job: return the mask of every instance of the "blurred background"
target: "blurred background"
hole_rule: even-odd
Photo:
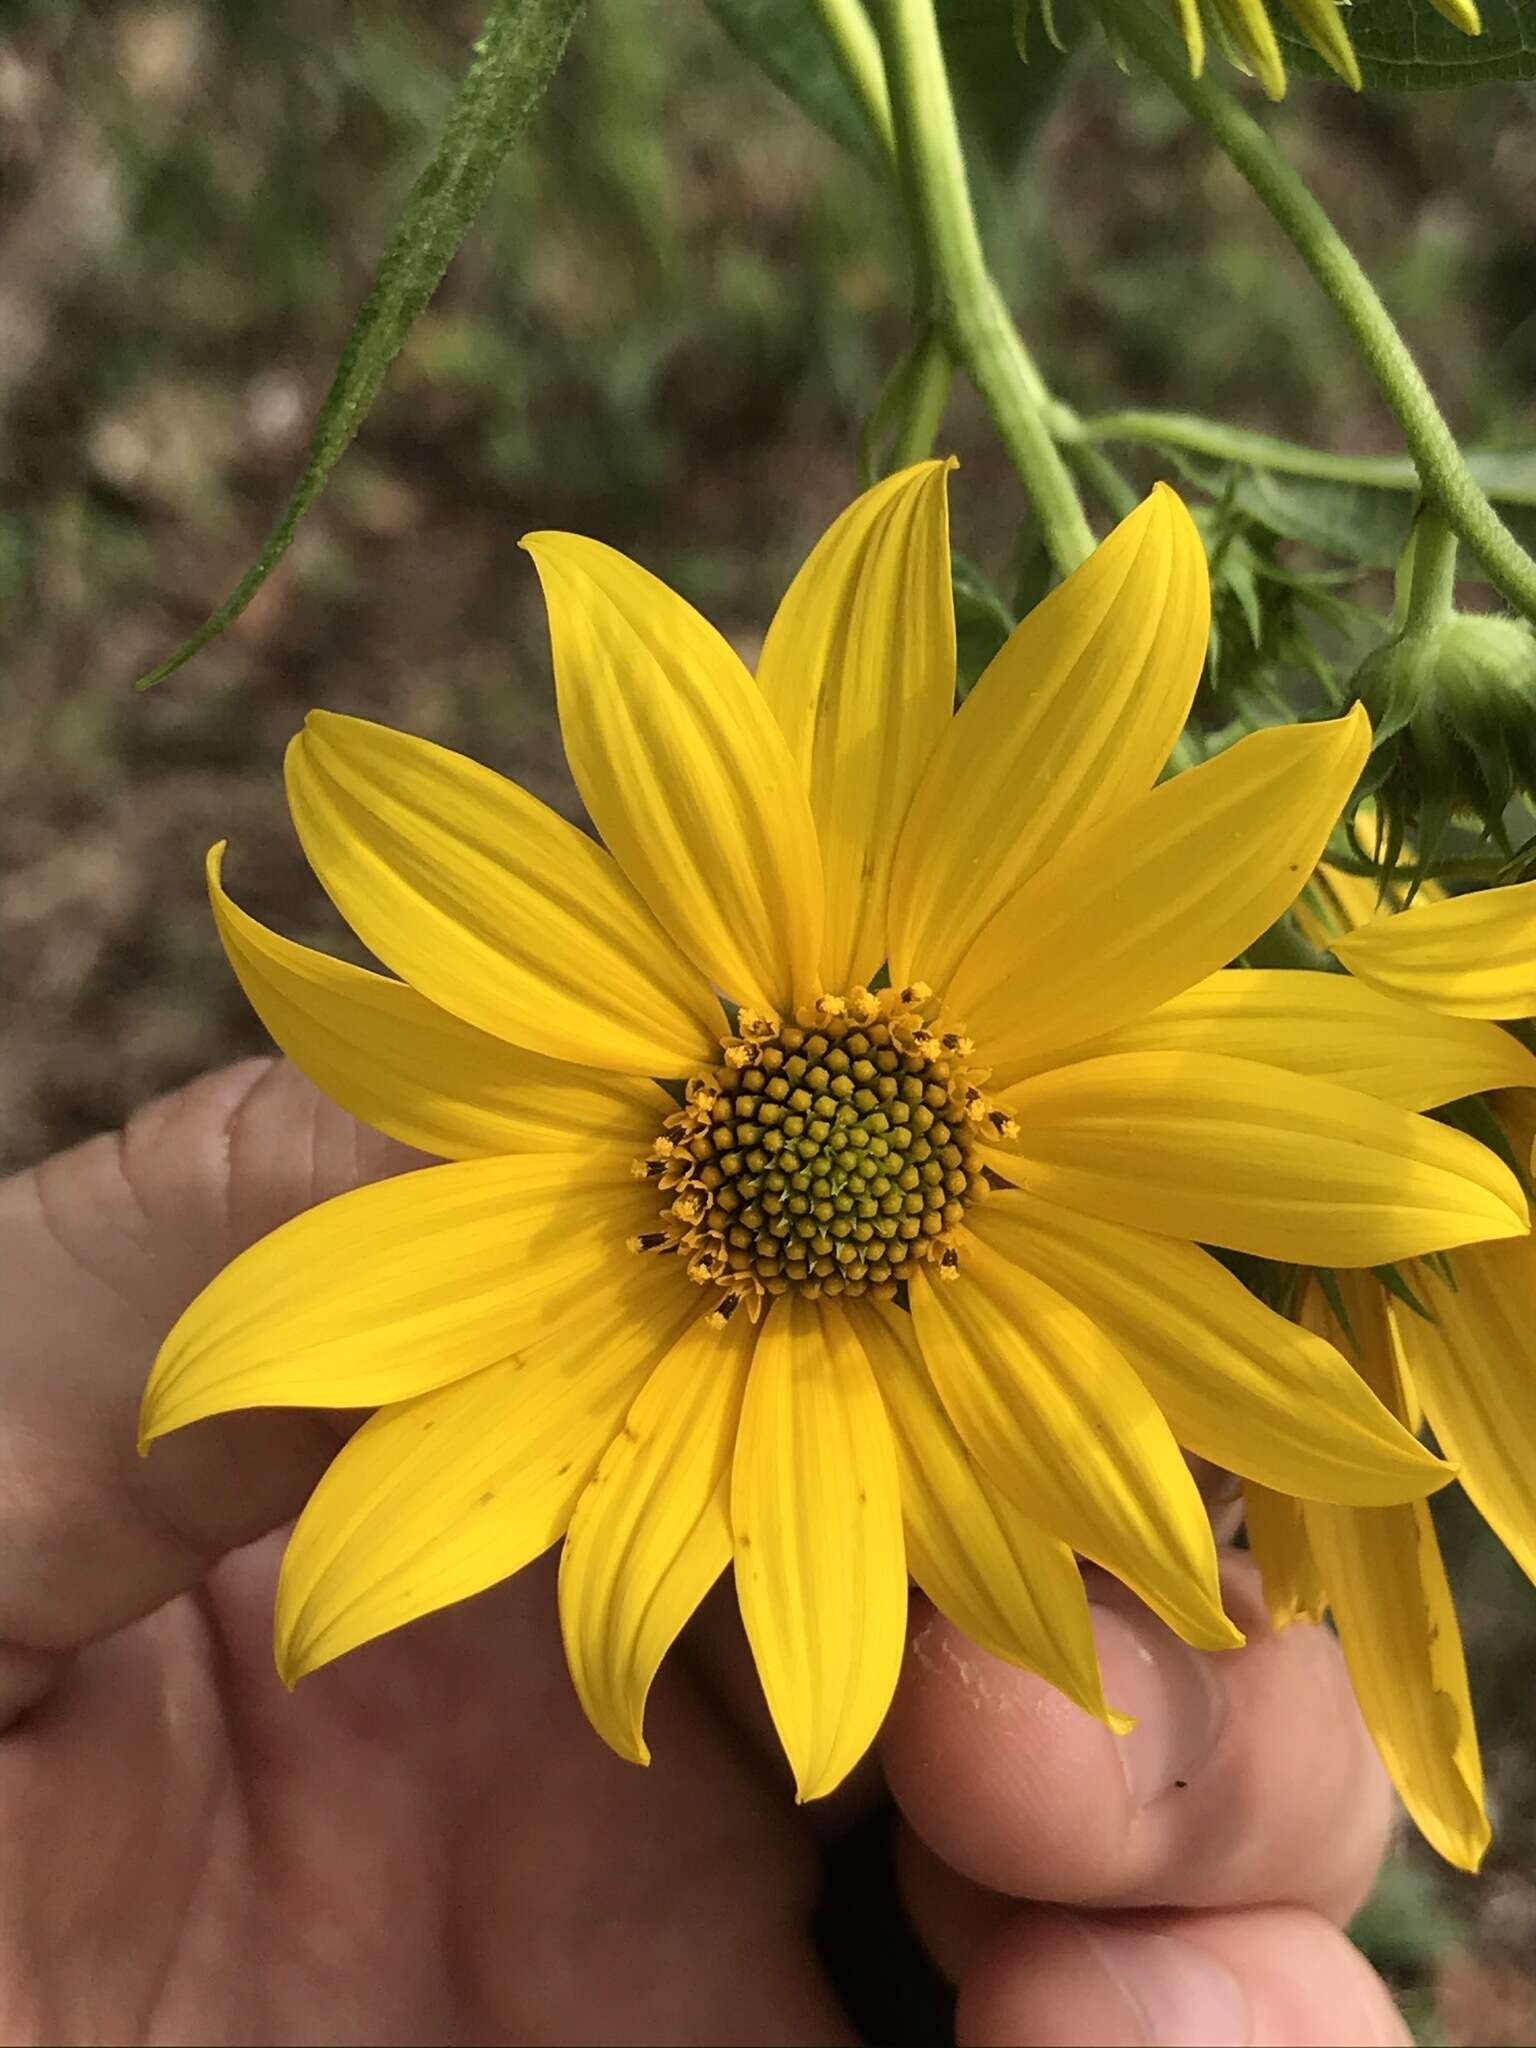
[[[264,1043],[218,953],[201,888],[202,853],[227,835],[229,886],[250,911],[309,943],[345,944],[286,827],[279,769],[283,743],[312,704],[378,717],[478,754],[575,814],[556,735],[541,605],[517,536],[534,525],[579,527],[630,551],[696,601],[749,654],[799,556],[854,489],[859,427],[907,332],[908,284],[899,226],[882,191],[740,57],[698,0],[594,0],[565,64],[364,430],[279,571],[227,637],[147,697],[129,684],[185,637],[244,570],[285,498],[348,326],[458,78],[478,19],[460,0],[0,1],[0,949],[0,1164],[16,1166],[115,1123],[153,1093]],[[1126,79],[1094,48],[1078,57],[1019,188],[1001,195],[996,260],[1049,380],[1079,410],[1182,405],[1349,452],[1395,451],[1394,429],[1311,285],[1240,182],[1151,80]],[[1531,97],[1517,86],[1363,101],[1334,86],[1298,80],[1274,124],[1385,292],[1463,439],[1536,440],[1536,310],[1529,259],[1536,186]],[[1536,1596],[1483,1533],[1440,1495],[1474,1662],[1496,1834],[1484,1874],[1459,1878],[1406,1836],[1358,1930],[1425,2042],[1526,2043],[1536,2038]],[[957,396],[943,437],[963,458],[953,492],[956,544],[1002,581],[1016,566],[1023,501],[972,400]]]

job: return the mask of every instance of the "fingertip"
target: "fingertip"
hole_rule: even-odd
[[[961,1985],[955,2030],[962,2048],[1027,2048],[1048,2043],[1057,2048],[1277,2048],[1401,2048],[1410,2038],[1383,1983],[1343,1933],[1319,1915],[1297,1908],[1275,1907],[1225,1912],[1100,1917],[1039,1908],[1022,1910],[988,1945]]]
[[[1367,1892],[1386,1842],[1392,1808],[1386,1778],[1362,1725],[1335,1641],[1327,1631],[1301,1624],[1276,1635],[1269,1629],[1256,1577],[1243,1561],[1231,1560],[1222,1580],[1234,1612],[1251,1629],[1248,1649],[1214,1655],[1192,1650],[1119,1589],[1092,1583],[1091,1610],[1106,1694],[1137,1720],[1133,1732],[1118,1738],[1040,1679],[983,1653],[935,1613],[916,1629],[880,1748],[890,1791],[913,1830],[959,1877],[1008,1896],[1098,1907],[1208,1907],[1296,1900],[1344,1921]]]

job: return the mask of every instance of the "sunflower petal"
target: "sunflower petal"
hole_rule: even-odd
[[[1073,1044],[1129,1021],[1226,965],[1285,911],[1313,866],[1368,754],[1370,727],[1358,706],[1346,719],[1261,731],[1123,807],[1116,815],[1074,836],[993,918],[964,957],[947,992],[948,1008],[976,1040],[982,1058],[994,1068]]]
[[[1357,92],[1362,89],[1362,79],[1357,60],[1336,0],[1286,0],[1287,7],[1312,46],[1344,82]]]
[[[1308,1502],[1304,1510],[1307,1537],[1329,1599],[1354,1691],[1371,1734],[1410,1815],[1437,1851],[1463,1870],[1477,1869],[1491,1833],[1484,1809],[1482,1770],[1459,1628],[1430,1512],[1424,1504],[1353,1510]]]
[[[719,1331],[708,1326],[696,1297],[693,1321],[651,1371],[575,1508],[561,1558],[559,1585],[561,1626],[573,1685],[594,1728],[618,1754],[641,1765],[651,1761],[642,1726],[647,1695],[666,1652],[731,1558],[729,1487],[739,1416],[756,1333],[743,1317]]]
[[[576,535],[544,531],[524,538],[545,590],[563,735],[575,783],[606,845],[671,938],[728,997],[773,1014],[817,993],[823,899],[820,860],[810,805],[782,732],[738,656],[709,623],[658,579],[610,547]]]
[[[1209,584],[1203,548],[1190,516],[1175,494],[1160,485],[1068,578],[1025,618],[989,666],[940,740],[914,797],[896,849],[890,891],[890,962],[897,984],[920,978],[941,989],[986,922],[1050,856],[1066,832],[1086,832],[1152,786],[1186,720],[1204,657],[1209,628]]]
[[[1384,993],[1458,1017],[1509,1019],[1536,1015],[1536,881],[1419,905],[1398,915],[1377,920],[1333,941],[1332,950],[1353,975]]]
[[[1131,1051],[1216,1052],[1332,1081],[1412,1111],[1431,1108],[1489,1088],[1536,1086],[1536,1056],[1494,1023],[1439,1015],[1401,1003],[1342,975],[1282,970],[1222,970],[1132,1022],[1067,1051],[1042,1055],[1025,1070],[994,1068],[991,1085],[995,1091],[1044,1066]]]
[[[285,764],[290,808],[306,854],[326,891],[366,945],[417,991],[471,1026],[556,1057],[642,1075],[681,1078],[718,1055],[721,1012],[706,983],[673,946],[602,848],[517,786],[455,752],[363,720],[315,711],[290,746]]]
[[[831,526],[796,576],[770,625],[758,665],[758,683],[785,736],[809,794],[825,870],[826,918],[821,960],[824,985],[836,991],[867,981],[885,957],[885,902],[894,842],[919,777],[951,719],[957,657],[945,486],[952,460],[923,462],[885,479],[861,495]]]
[[[624,1290],[612,1290],[566,1331],[465,1379],[378,1412],[346,1442],[302,1512],[285,1551],[275,1611],[278,1670],[288,1684],[365,1641],[485,1589],[516,1572],[558,1540],[584,1487],[649,1370],[699,1306],[695,1288],[660,1260],[637,1263]]]
[[[878,1732],[895,1687],[905,1641],[907,1582],[896,1459],[886,1413],[864,1352],[837,1306],[790,1294],[772,1304],[759,1336],[742,1412],[731,1499],[738,1598],[764,1692],[802,1801],[830,1794],[861,1758]]]
[[[849,1310],[849,1320],[868,1355],[887,1408],[896,1450],[909,1566],[913,1577],[941,1612],[986,1652],[1036,1673],[1086,1711],[1121,1733],[1133,1724],[1106,1706],[1083,1580],[1072,1551],[1022,1514],[984,1477],[961,1443],[924,1369],[908,1313],[879,1302]]]
[[[1064,1207],[1165,1234],[1290,1262],[1333,1267],[1375,1265],[1480,1240],[1522,1235],[1527,1227],[1525,1200],[1512,1174],[1492,1153],[1457,1131],[1328,1082],[1217,1054],[1134,1052],[1114,1055],[1036,1075],[1000,1097],[1021,1128],[1017,1144],[989,1158],[1012,1182]]]
[[[1248,1548],[1260,1570],[1267,1609],[1273,1628],[1280,1629],[1299,1619],[1320,1623],[1329,1605],[1307,1539],[1302,1502],[1248,1480],[1243,1486],[1244,1516]]]
[[[924,1361],[955,1428],[972,1456],[1014,1507],[1119,1578],[1190,1642],[1205,1648],[1237,1647],[1243,1639],[1222,1611],[1212,1533],[1197,1488],[1162,1415],[1129,1365],[1083,1313],[980,1237],[981,1223],[962,1245],[960,1275],[951,1282],[932,1282],[920,1265],[909,1282],[912,1313]]]
[[[1286,78],[1283,60],[1263,0],[1213,0],[1214,13],[1229,40],[1229,54],[1242,59],[1244,68],[1257,78],[1271,101],[1280,101],[1285,96]]]
[[[1393,1312],[1393,1320],[1428,1419],[1447,1456],[1460,1465],[1459,1478],[1468,1495],[1527,1576],[1536,1582],[1536,1406],[1531,1399],[1536,1377],[1536,1239],[1513,1244],[1472,1247],[1457,1253],[1451,1263],[1454,1291],[1427,1263],[1412,1268],[1413,1287],[1436,1320],[1432,1322],[1410,1311]]]
[[[977,1225],[980,1234],[1015,1263],[1057,1288],[1087,1314],[1136,1371],[1185,1448],[1228,1470],[1286,1493],[1365,1504],[1393,1502],[1420,1495],[1448,1481],[1453,1474],[1404,1429],[1334,1346],[1267,1308],[1207,1253],[1193,1246],[1059,1208],[1038,1197],[1004,1190],[988,1201]]]
[[[289,1221],[236,1258],[190,1305],[162,1345],[142,1401],[141,1442],[212,1414],[256,1406],[374,1407],[409,1399],[501,1360],[636,1278],[624,1240],[655,1218],[655,1193],[629,1178],[597,1178],[580,1153],[477,1160],[431,1167],[345,1193]]]
[[[337,960],[273,933],[238,907],[222,889],[222,841],[207,856],[207,882],[220,939],[247,998],[277,1045],[325,1094],[360,1120],[414,1147],[452,1159],[579,1148],[592,1158],[624,1163],[645,1153],[672,1103],[653,1082],[573,1065],[516,1047],[467,1025],[399,982]]]

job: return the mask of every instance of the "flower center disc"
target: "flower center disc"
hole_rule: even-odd
[[[971,1041],[939,1027],[937,1002],[926,986],[871,993],[863,987],[801,1007],[791,1024],[741,1014],[738,1037],[722,1039],[724,1062],[688,1082],[685,1107],[668,1118],[650,1156],[636,1168],[669,1195],[660,1229],[631,1241],[635,1250],[679,1251],[693,1280],[723,1289],[712,1319],[723,1323],[744,1302],[755,1321],[766,1297],[796,1289],[804,1294],[892,1296],[912,1260],[933,1259],[944,1276],[958,1269],[954,1237],[968,1201],[986,1190],[975,1149],[982,1136],[1010,1136],[1011,1120],[987,1104],[968,1063]]]

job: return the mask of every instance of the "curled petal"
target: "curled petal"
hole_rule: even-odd
[[[237,906],[222,889],[222,842],[208,855],[207,880],[219,935],[244,992],[278,1046],[325,1094],[359,1119],[405,1143],[453,1159],[578,1148],[622,1166],[646,1152],[672,1103],[653,1082],[567,1063],[508,1044],[440,1009],[407,985],[340,961],[270,932]]]

